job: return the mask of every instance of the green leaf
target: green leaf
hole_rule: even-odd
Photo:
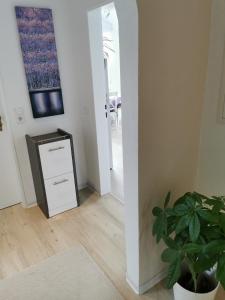
[[[164,213],[161,213],[156,219],[153,225],[153,227],[152,232],[154,237],[156,234],[156,238],[157,244],[161,239],[166,233],[167,231],[167,221],[166,217]]]
[[[221,201],[217,201],[217,202],[214,206],[212,210],[212,213],[217,214],[223,209],[224,209],[224,205]]]
[[[225,240],[215,240],[213,241],[212,241],[207,244],[203,247],[203,252],[208,255],[215,255],[219,254],[223,251],[225,251]]]
[[[167,195],[164,202],[164,208],[166,208],[167,207],[171,197],[171,193],[170,190],[167,194]]]
[[[175,239],[174,239],[179,249],[180,247],[180,250],[183,246],[185,240],[186,240],[183,235],[182,233],[184,232],[181,233],[175,236]]]
[[[184,204],[186,201],[186,196],[184,195],[182,196],[176,200],[175,204],[174,202],[174,207],[178,206],[176,205]]]
[[[168,269],[168,272],[166,280],[166,287],[169,289],[173,287],[173,286],[178,280],[181,274],[181,259],[180,257],[176,257],[178,258],[171,264],[170,265]]]
[[[222,213],[219,217],[219,224],[225,234],[225,215],[223,214]]]
[[[163,262],[167,262],[171,263],[176,260],[178,255],[178,251],[174,249],[168,248],[166,248],[163,252],[161,256],[161,258]]]
[[[183,250],[189,254],[199,253],[202,249],[202,245],[201,245],[194,243],[187,243],[189,244],[185,244],[183,248]]]
[[[153,224],[152,232],[153,236],[157,235],[159,234],[162,227],[161,228],[160,220],[160,216],[158,216],[155,220]]]
[[[170,217],[172,216],[168,217],[167,218],[167,234],[168,236],[173,232],[175,231],[175,228],[177,224],[177,218],[175,217]]]
[[[154,207],[152,211],[152,213],[154,216],[158,216],[162,213],[162,209],[158,207]]]
[[[194,214],[191,218],[191,219],[189,223],[189,233],[191,241],[194,242],[197,240],[200,232],[200,224],[199,219],[197,215],[198,214]]]
[[[183,204],[178,204],[180,205],[176,205],[174,208],[174,211],[177,216],[182,216],[186,214],[187,212],[188,214],[189,208],[187,205]]]
[[[163,239],[166,245],[170,248],[178,250],[179,248],[177,244],[172,238],[168,237],[163,237]]]
[[[204,236],[202,234],[201,236],[201,231],[198,239],[198,240],[201,245],[205,245],[207,242]]]
[[[176,234],[178,234],[182,231],[188,226],[190,218],[188,215],[184,215],[186,216],[182,216],[178,222],[176,227],[175,230]]]
[[[218,261],[216,276],[218,280],[219,280],[225,290],[225,255],[224,255],[220,257]]]
[[[165,212],[167,215],[168,216],[176,216],[176,214],[173,208],[167,208],[166,207]]]
[[[197,276],[194,268],[194,264],[192,260],[190,258],[186,257],[186,261],[189,269],[191,273],[194,284],[195,291],[196,293],[197,287]]]
[[[215,224],[217,221],[217,217],[214,215],[213,214],[211,210],[207,209],[198,209],[197,212],[200,217],[204,220],[211,223]]]
[[[222,197],[213,197],[213,199],[209,199],[205,201],[205,203],[212,207],[212,212],[215,214],[219,213],[221,210],[225,208],[224,204],[221,198]]]
[[[202,197],[205,197],[195,192],[194,193],[193,191],[192,196],[196,201],[198,204],[202,205],[203,201],[204,198]]]
[[[205,202],[206,204],[210,206],[214,206],[215,204],[215,200],[210,198],[208,198]]]
[[[196,202],[191,196],[187,196],[186,199],[186,204],[191,208],[195,208],[196,204]]]
[[[202,235],[203,233],[204,239],[206,239],[207,241],[218,240],[223,239],[224,236],[219,226],[215,225],[216,226],[209,226],[203,227],[201,230]]]
[[[195,268],[195,272],[199,274],[200,273],[204,272],[206,270],[210,270],[215,264],[217,262],[218,256],[215,256],[209,257],[201,253],[198,254],[198,259],[194,266]]]

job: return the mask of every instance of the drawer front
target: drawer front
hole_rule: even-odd
[[[49,213],[50,216],[54,215],[54,211],[55,212],[59,213],[77,206],[76,189],[75,191],[74,173],[70,173],[68,174],[56,177],[51,179],[45,180],[45,187],[48,205]]]
[[[44,179],[47,179],[58,176],[65,173],[73,172],[73,166],[70,141],[69,139],[65,140],[59,141],[56,142],[39,145],[39,150],[40,156],[43,175]]]

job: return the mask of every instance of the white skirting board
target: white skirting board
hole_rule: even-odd
[[[21,203],[23,208],[27,208],[25,209],[31,208],[37,206],[37,202],[32,203],[27,205],[28,204],[24,204],[22,201]]]
[[[129,285],[132,289],[137,295],[141,295],[145,293],[149,290],[156,285],[166,277],[166,271],[165,269],[163,270],[148,281],[145,283],[139,286],[136,286],[129,278],[127,274],[126,275],[126,280]]]

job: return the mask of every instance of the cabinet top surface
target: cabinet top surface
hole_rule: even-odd
[[[34,136],[29,136],[30,139],[35,143],[46,143],[53,142],[59,140],[70,138],[70,135],[67,133],[63,131],[57,131],[59,132],[54,132],[46,134]]]

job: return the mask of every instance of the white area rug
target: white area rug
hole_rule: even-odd
[[[10,278],[0,281],[0,299],[3,300],[121,300],[123,299],[110,281],[99,268],[92,259],[82,247],[75,247],[67,252],[52,257],[48,259],[36,266],[29,268],[22,272],[17,274]]]

